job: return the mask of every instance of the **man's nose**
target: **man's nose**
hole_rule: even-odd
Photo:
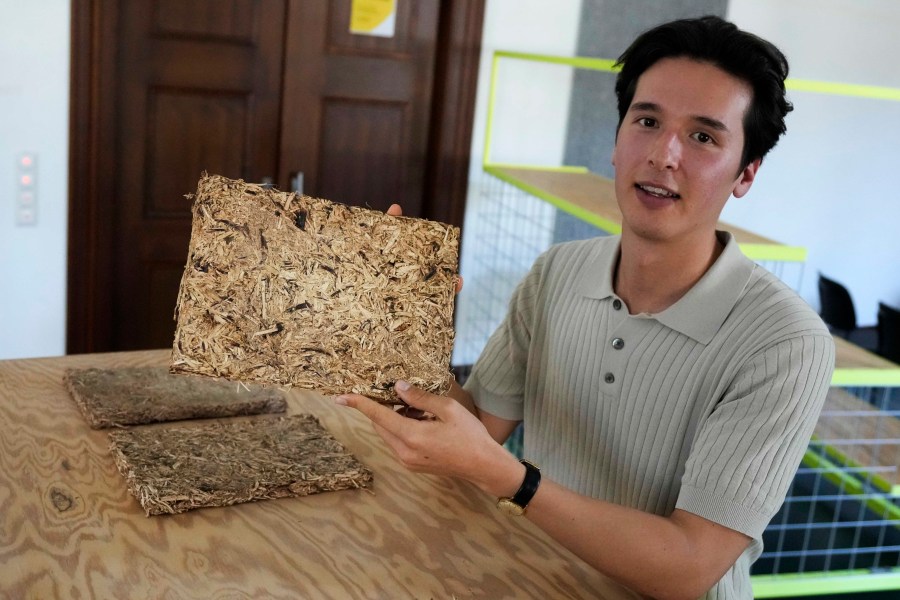
[[[676,170],[680,162],[682,148],[681,143],[677,135],[673,133],[661,133],[656,139],[651,149],[649,160],[650,164],[656,168],[662,170]]]

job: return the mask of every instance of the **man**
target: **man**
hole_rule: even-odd
[[[497,506],[524,516],[619,585],[623,599],[639,594],[662,598],[750,598],[749,567],[761,552],[761,533],[779,507],[808,442],[829,385],[835,354],[830,334],[814,312],[779,280],[744,257],[729,234],[714,230],[725,201],[748,193],[763,158],[784,131],[786,59],[774,46],[716,17],[672,22],[643,33],[619,59],[622,69],[616,81],[620,120],[613,157],[616,195],[623,217],[622,235],[557,245],[540,257],[514,294],[505,321],[489,341],[464,390],[454,386],[449,398],[430,395],[398,381],[398,394],[412,406],[435,414],[435,421],[409,420],[360,396],[340,396],[336,402],[362,410],[403,463],[412,469],[463,478],[500,499]],[[525,428],[524,454],[541,468],[519,462],[500,445],[522,420]]]

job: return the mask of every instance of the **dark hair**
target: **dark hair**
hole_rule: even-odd
[[[684,57],[712,64],[749,84],[753,92],[752,102],[744,118],[744,132],[745,136],[741,169],[757,158],[762,159],[776,144],[779,138],[786,130],[784,116],[794,108],[786,99],[784,81],[788,73],[788,63],[782,52],[771,43],[753,34],[740,30],[733,24],[715,16],[707,16],[702,18],[678,20],[660,25],[641,34],[616,61],[622,68],[616,79],[615,91],[617,95],[620,127],[633,99],[639,77],[660,59]]]

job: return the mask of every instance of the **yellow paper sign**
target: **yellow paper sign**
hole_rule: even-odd
[[[396,12],[396,0],[352,0],[350,33],[383,37],[393,37],[395,32]]]

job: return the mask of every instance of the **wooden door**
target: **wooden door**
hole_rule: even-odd
[[[394,37],[378,37],[352,34],[349,30],[350,3],[325,0],[296,0],[292,3],[287,28],[285,86],[279,184],[287,189],[292,173],[303,172],[304,193],[345,203],[384,210],[394,202],[402,204],[407,215],[421,216],[439,12],[438,0],[398,1]]]
[[[202,171],[258,182],[270,178],[285,190],[294,171],[304,172],[304,192],[348,203],[383,209],[393,202],[401,203],[408,214],[462,223],[483,0],[397,0],[396,36],[388,39],[349,34],[350,0],[73,0],[68,313],[67,352],[123,350],[171,346],[174,330],[172,315],[190,234],[190,203],[183,195],[193,192]]]
[[[114,241],[116,282],[113,309],[113,348],[122,350],[171,346],[174,330],[172,315],[187,253],[191,223],[190,202],[184,195],[194,191],[202,170],[256,182],[276,168],[285,9],[284,0],[159,0],[151,2],[125,0],[119,4],[115,131],[119,160],[114,172],[116,203]]]

